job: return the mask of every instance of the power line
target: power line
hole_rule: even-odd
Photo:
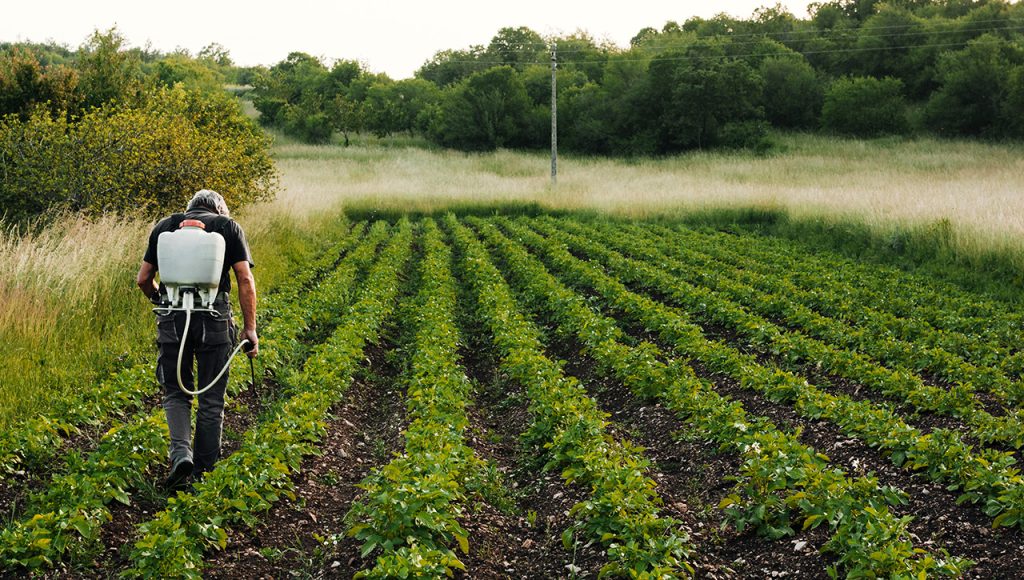
[[[665,62],[694,60],[729,59],[799,55],[811,55],[870,52],[907,49],[944,48],[966,45],[977,40],[976,38],[963,41],[950,43],[922,44],[895,46],[867,47],[857,47],[804,51],[790,50],[790,52],[778,53],[763,53],[704,55],[685,55],[666,57],[655,56],[644,58],[613,58],[610,62]],[[547,65],[548,63],[536,61],[500,61],[469,60],[465,61],[443,61],[450,64],[485,65],[489,67],[508,65]],[[588,64],[604,64],[609,61],[604,59],[600,60],[592,59],[590,60],[566,61],[567,64],[579,65]],[[1024,27],[1016,27],[1015,29],[1024,29]],[[687,47],[677,47],[682,49]]]
[[[925,20],[908,24],[877,26],[867,26],[856,28],[834,28],[823,30],[788,31],[770,32],[731,33],[698,36],[699,39],[772,38],[778,37],[789,40],[806,40],[792,37],[794,35],[811,35],[809,40],[830,38],[819,33],[827,32],[831,35],[855,34],[859,37],[880,37],[889,35],[866,35],[860,34],[865,31],[873,32],[883,30],[906,29],[925,25],[931,22],[946,25],[956,25],[959,19],[932,20]],[[980,31],[1015,30],[1021,27],[986,27],[956,30],[943,30],[923,31],[915,34],[954,34],[963,32]],[[975,20],[966,22],[971,26],[984,24],[1009,23],[1013,22],[1024,23],[1024,19],[1016,18],[1000,18],[996,19]],[[539,51],[548,49],[551,44],[543,43],[524,43],[518,46],[535,48]],[[558,51],[562,54],[576,52],[587,52],[591,49],[565,49]]]
[[[875,35],[862,33],[865,29],[852,29],[832,30],[827,34],[822,34],[800,38],[782,38],[782,34],[796,34],[798,32],[774,34],[767,33],[759,35],[755,34],[734,35],[728,34],[697,36],[695,40],[732,40],[731,45],[736,46],[755,45],[766,39],[797,42],[808,42],[816,40],[828,40],[849,39],[853,40],[921,36],[929,36],[940,37],[964,34],[1006,31],[1017,31],[1024,30],[1024,25],[1017,26],[964,28],[948,30],[924,30]],[[679,43],[650,44],[640,44],[630,48],[655,52],[679,47]],[[560,54],[592,53],[596,50],[601,51],[599,47],[580,49],[559,49]],[[921,26],[920,23],[910,25],[872,28],[871,30],[880,30],[884,28],[910,28]],[[1024,19],[1000,19],[991,22],[1019,22],[1024,23]],[[753,40],[739,41],[732,39],[749,36]],[[811,34],[817,30],[799,34]],[[531,43],[521,46],[533,46]],[[542,52],[538,47],[537,53]]]

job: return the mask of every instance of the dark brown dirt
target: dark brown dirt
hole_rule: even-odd
[[[525,448],[519,437],[529,426],[528,402],[523,388],[497,371],[497,364],[478,349],[465,349],[462,356],[475,387],[475,403],[469,410],[471,439],[469,443],[478,456],[494,465],[500,475],[505,505],[496,508],[497,501],[479,502],[462,522],[469,533],[470,553],[462,559],[467,568],[466,578],[550,578],[567,577],[594,578],[606,561],[598,545],[577,545],[575,552],[566,550],[560,536],[573,522],[568,513],[572,506],[586,498],[588,490],[577,485],[569,486],[563,482],[557,470],[542,471],[539,462],[544,450]]]
[[[306,458],[293,481],[297,500],[283,499],[261,518],[261,522],[255,529],[235,529],[229,532],[228,549],[207,555],[205,573],[210,578],[257,577],[261,578],[303,575],[350,577],[366,564],[359,557],[359,544],[345,537],[335,549],[327,550],[315,539],[316,535],[324,538],[345,532],[344,517],[360,491],[356,486],[373,467],[385,463],[402,444],[401,431],[405,423],[403,396],[396,379],[398,368],[390,348],[370,347],[368,351],[370,373],[354,382],[343,396],[343,400],[333,407],[319,455]]]
[[[1024,536],[1019,529],[991,529],[992,520],[975,505],[956,505],[957,494],[946,490],[944,486],[905,471],[879,455],[877,451],[844,434],[830,422],[808,420],[799,416],[790,406],[773,403],[759,394],[741,387],[731,379],[711,376],[697,365],[698,374],[714,380],[718,392],[742,402],[749,413],[766,416],[782,428],[802,430],[801,441],[830,457],[832,463],[844,469],[850,477],[874,474],[882,484],[897,487],[909,495],[908,505],[894,507],[894,513],[916,517],[909,527],[917,547],[928,549],[944,548],[954,555],[972,559],[978,562],[967,574],[968,578],[1011,578],[1024,576]]]
[[[693,543],[691,562],[700,578],[753,578],[776,577],[827,578],[825,568],[830,562],[817,551],[829,539],[826,530],[819,528],[777,541],[772,541],[750,532],[738,533],[730,526],[723,528],[722,513],[714,507],[732,491],[732,483],[726,478],[738,472],[740,460],[735,455],[719,453],[708,442],[684,435],[686,426],[670,411],[655,402],[641,400],[619,381],[602,375],[591,357],[578,355],[578,346],[560,340],[555,349],[567,362],[567,371],[581,379],[619,428],[628,432],[629,438],[645,448],[644,454],[653,464],[651,476],[658,484],[658,491],[665,503],[664,514],[681,520]]]

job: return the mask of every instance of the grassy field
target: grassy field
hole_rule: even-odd
[[[927,139],[858,141],[802,135],[780,135],[778,151],[762,158],[744,153],[696,153],[664,159],[616,160],[562,156],[558,187],[549,186],[549,158],[543,153],[499,152],[469,154],[433,149],[416,140],[357,138],[352,147],[303,145],[277,134],[274,155],[281,173],[282,190],[276,201],[249,209],[236,216],[248,233],[258,265],[257,274],[261,288],[273,287],[289,263],[304,259],[321,229],[342,210],[432,211],[452,207],[486,207],[491,204],[534,204],[557,209],[594,211],[629,217],[680,216],[702,211],[747,208],[783,212],[797,220],[819,218],[860,223],[881,234],[921,227],[940,219],[948,220],[952,251],[969,256],[992,252],[1018,262],[1024,231],[1024,150],[1020,145],[1000,145]],[[12,230],[0,236],[0,427],[19,415],[47,408],[48,400],[93,382],[134,355],[148,353],[151,319],[133,280],[150,223],[132,217],[112,216],[91,222],[74,217],[61,218],[40,234],[26,236]]]
[[[391,143],[364,138],[351,147],[304,145],[279,136],[274,154],[283,173],[284,198],[300,206],[319,207],[340,202],[348,206],[427,210],[457,204],[532,202],[559,209],[587,209],[633,217],[645,217],[721,208],[756,208],[785,211],[797,219],[817,217],[862,221],[881,231],[949,218],[957,234],[957,242],[965,253],[1018,246],[1024,231],[1024,146],[931,139],[885,139],[866,141],[791,134],[778,136],[779,150],[765,157],[737,152],[696,153],[663,159],[623,160],[561,156],[558,188],[550,188],[549,157],[544,153],[500,152],[468,155],[418,146],[414,141]]]

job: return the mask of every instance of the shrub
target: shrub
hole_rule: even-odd
[[[277,177],[268,153],[269,139],[242,114],[237,102],[226,95],[199,95],[177,88],[154,90],[134,105],[109,103],[72,120],[39,108],[23,121],[13,114],[0,120],[0,204],[9,220],[23,221],[57,208],[96,214],[107,210],[137,211],[155,215],[181,209],[195,190],[207,187],[219,191],[233,208],[273,196]]]
[[[722,147],[737,149],[748,149],[756,153],[763,154],[772,149],[773,143],[769,137],[768,124],[763,121],[743,121],[739,122],[727,123],[719,130],[719,143]]]
[[[1020,109],[1007,108],[1008,98],[1012,98],[1015,68],[1024,62],[1024,48],[1002,40],[992,35],[984,35],[961,50],[948,52],[939,57],[937,78],[941,84],[940,88],[932,94],[925,110],[925,119],[927,126],[939,134],[986,136],[996,136],[1011,132],[1007,127],[1019,123]]]
[[[493,150],[497,148],[520,146],[526,137],[526,130],[530,123],[531,103],[519,74],[511,67],[503,66],[489,69],[481,73],[475,73],[452,88],[441,104],[431,126],[432,139],[445,146],[465,150]]]
[[[826,93],[822,113],[822,128],[835,132],[865,137],[889,134],[902,134],[908,132],[907,105],[902,93],[903,85],[902,81],[889,77],[878,79],[871,77],[848,77],[835,80]]]
[[[776,126],[794,128],[810,128],[816,126],[822,105],[822,89],[817,74],[807,61],[798,55],[788,55],[766,59],[761,65],[759,71],[764,80],[763,102],[766,119]]]

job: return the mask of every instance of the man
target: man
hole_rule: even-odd
[[[194,194],[184,214],[175,214],[162,220],[153,228],[137,278],[138,287],[154,303],[160,303],[166,294],[165,287],[156,285],[155,276],[159,269],[157,258],[157,241],[160,233],[176,231],[185,220],[197,220],[205,226],[205,231],[221,234],[225,241],[224,266],[213,307],[221,316],[201,312],[194,313],[185,345],[181,373],[183,385],[190,390],[205,387],[229,361],[236,332],[229,300],[231,284],[229,271],[233,271],[238,285],[238,295],[244,324],[240,339],[250,340],[248,356],[255,357],[259,351],[256,327],[256,291],[251,269],[254,265],[244,233],[239,225],[232,220],[223,196],[211,190],[200,190]],[[192,397],[181,390],[177,382],[177,362],[185,325],[185,314],[180,312],[157,316],[157,339],[159,350],[157,377],[163,388],[163,403],[170,436],[170,471],[164,485],[169,490],[181,489],[213,468],[220,454],[225,393],[228,377],[226,371],[214,387],[199,395],[196,426],[194,454],[190,434]],[[193,356],[197,364],[197,387],[193,387]]]

